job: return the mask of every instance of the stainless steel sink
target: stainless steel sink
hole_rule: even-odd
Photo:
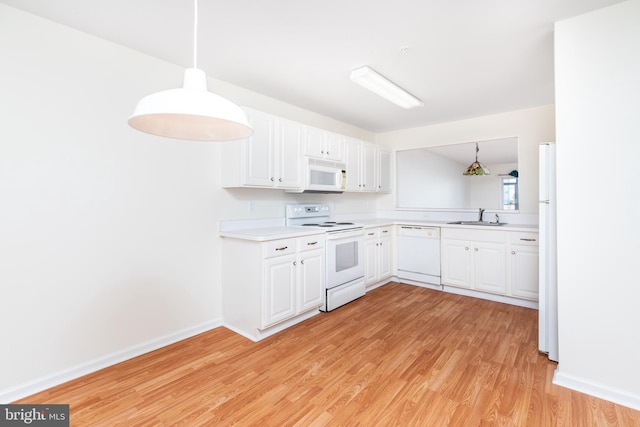
[[[499,222],[475,221],[455,221],[453,222],[448,222],[448,224],[465,225],[490,226],[501,226],[506,224],[507,223]]]

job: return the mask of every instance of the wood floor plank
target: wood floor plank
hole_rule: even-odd
[[[21,400],[17,403],[69,403],[72,426],[349,426],[608,426],[640,427],[640,412],[557,386],[551,382],[556,364],[537,352],[537,312],[533,310],[396,283],[392,283],[370,292],[364,297],[330,313],[323,313],[262,341],[254,343],[224,328],[219,328],[77,379]]]

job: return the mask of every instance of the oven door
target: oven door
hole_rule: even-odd
[[[327,281],[326,288],[329,289],[360,278],[364,276],[364,229],[352,229],[342,231],[328,232],[326,236],[326,253]]]

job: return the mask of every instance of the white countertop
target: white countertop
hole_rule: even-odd
[[[389,219],[377,218],[360,221],[353,221],[362,224],[367,228],[392,225],[401,225],[424,226],[448,228],[458,228],[481,229],[512,231],[519,231],[538,232],[538,225],[522,224],[511,224],[507,223],[500,226],[485,226],[456,224],[451,224],[445,221],[436,221],[407,219]]]
[[[272,227],[248,228],[235,230],[221,231],[219,235],[226,238],[232,238],[259,242],[319,234],[323,234],[326,230],[303,227],[274,226]],[[401,225],[426,226],[448,228],[459,228],[493,230],[513,231],[538,232],[538,226],[525,224],[507,224],[500,226],[485,226],[454,224],[449,224],[445,221],[411,220],[405,220],[378,218],[373,219],[353,220],[356,223],[363,224],[365,228],[370,228],[382,226]]]
[[[315,228],[301,227],[273,226],[275,227],[269,227],[242,229],[231,231],[222,231],[218,234],[222,237],[256,241],[266,241],[299,237],[318,234],[324,234],[324,230]]]

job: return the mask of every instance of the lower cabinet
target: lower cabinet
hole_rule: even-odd
[[[532,233],[484,230],[442,228],[441,252],[442,260],[442,281],[443,285],[523,299],[538,301],[538,254],[537,233]]]
[[[365,254],[364,258],[365,274],[365,285],[369,286],[389,278],[393,275],[392,265],[393,253],[392,226],[383,226],[385,227],[367,228],[365,231],[365,237],[364,246]]]
[[[510,232],[509,265],[509,272],[511,288],[511,294],[516,297],[538,301],[539,293],[539,244],[538,233],[530,233]]]
[[[441,245],[442,249],[442,284],[447,285],[500,294],[505,294],[507,290],[506,252],[505,233],[481,230],[453,229],[443,228]]]
[[[270,335],[268,329],[285,322],[295,323],[295,319],[320,307],[323,303],[325,274],[325,234],[318,234],[308,236],[262,242],[225,238],[223,245],[223,314],[225,325],[255,340]]]

